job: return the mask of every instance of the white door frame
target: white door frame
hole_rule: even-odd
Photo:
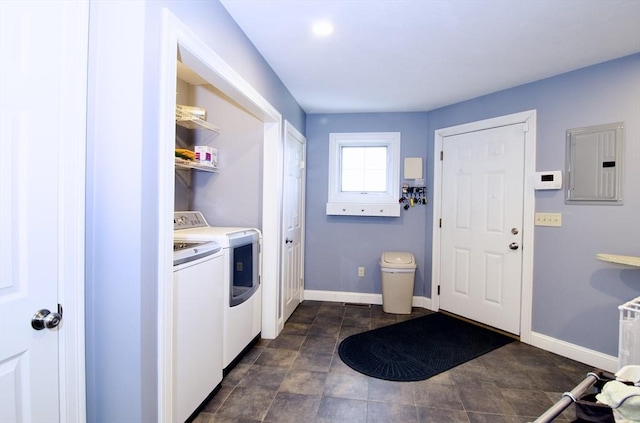
[[[441,217],[442,193],[442,162],[439,157],[445,137],[483,130],[496,127],[521,123],[525,125],[524,191],[523,218],[523,248],[521,308],[520,329],[520,340],[525,343],[530,343],[531,333],[533,268],[534,236],[535,194],[533,183],[535,171],[536,137],[536,109],[523,112],[436,130],[434,136],[434,146],[433,221],[431,303],[433,311],[439,310],[438,286],[440,285],[440,275],[441,257],[440,253],[441,233],[439,222]]]
[[[65,233],[60,247],[64,253],[64,268],[59,279],[59,302],[63,308],[63,328],[60,332],[59,373],[60,377],[60,422],[79,423],[86,421],[85,315],[85,270],[86,194],[87,104],[88,80],[88,53],[89,49],[90,1],[84,0],[65,5],[70,14],[69,21],[65,23],[73,29],[68,32],[75,37],[69,44],[73,46],[67,57],[70,58],[65,69],[66,77],[61,83],[61,90],[65,92],[60,109],[66,111],[67,122],[61,125],[60,138],[65,144],[59,152],[64,174],[59,176],[64,184],[64,192],[59,196],[65,207],[64,223]]]
[[[262,317],[262,336],[266,338],[276,338],[279,325],[278,304],[280,269],[283,161],[282,132],[282,115],[205,43],[165,7],[163,11],[162,28],[159,110],[158,169],[159,192],[158,197],[158,329],[158,413],[160,421],[170,421],[172,414],[172,350],[173,282],[172,259],[174,191],[173,160],[175,144],[175,115],[177,67],[177,53],[179,49],[182,62],[231,98],[264,123],[262,224],[263,246],[262,290],[263,294]]]

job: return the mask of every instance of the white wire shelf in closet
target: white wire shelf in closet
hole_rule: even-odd
[[[220,128],[210,123],[196,115],[180,108],[182,106],[178,105],[175,112],[176,124],[189,129],[206,129],[215,133],[216,134],[220,134]]]
[[[176,157],[174,165],[176,169],[181,170],[196,170],[215,173],[219,172],[218,168],[211,165],[206,164],[187,160]]]
[[[206,113],[204,109],[180,105],[176,105],[175,114],[176,124],[187,129],[203,129],[209,131],[215,136],[220,134],[220,128],[208,122],[204,118]],[[218,169],[214,164],[207,162],[191,160],[180,157],[175,157],[175,168],[179,170],[196,170],[217,173]]]

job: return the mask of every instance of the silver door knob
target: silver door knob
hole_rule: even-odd
[[[41,309],[33,315],[31,323],[32,327],[36,330],[51,329],[57,327],[62,319],[62,315],[58,313],[54,312],[53,313],[46,309]]]
[[[518,243],[514,242],[513,242],[509,244],[509,248],[512,250],[517,250],[519,247]]]

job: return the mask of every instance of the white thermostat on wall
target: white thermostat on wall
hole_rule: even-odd
[[[536,172],[534,186],[535,190],[557,190],[562,188],[562,171],[558,170],[559,171],[552,171]]]

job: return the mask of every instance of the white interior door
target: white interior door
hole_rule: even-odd
[[[524,169],[525,134],[523,124],[511,125],[446,137],[443,141],[442,186],[442,205],[440,308],[515,334],[519,334],[521,305]]]
[[[77,333],[78,304],[74,304],[71,321],[62,320],[56,327],[59,304],[76,295],[64,289],[82,281],[83,258],[84,162],[86,99],[86,75],[88,28],[88,8],[86,2],[43,1],[39,2],[0,1],[0,104],[0,338],[0,422],[34,422],[83,421],[84,405],[77,402],[84,395],[67,386],[67,374],[84,381],[84,371],[80,376],[74,366],[68,367],[68,356],[79,359],[78,367],[84,365],[83,359],[64,346],[75,343],[83,351],[82,336]],[[51,312],[45,321],[50,328],[35,330],[31,322],[36,311],[45,309]]]
[[[305,154],[306,140],[296,129],[285,121],[284,158],[285,166],[283,196],[284,200],[283,215],[284,242],[283,253],[283,286],[282,299],[284,311],[283,320],[287,320],[302,300],[303,290],[304,207],[305,199]]]

